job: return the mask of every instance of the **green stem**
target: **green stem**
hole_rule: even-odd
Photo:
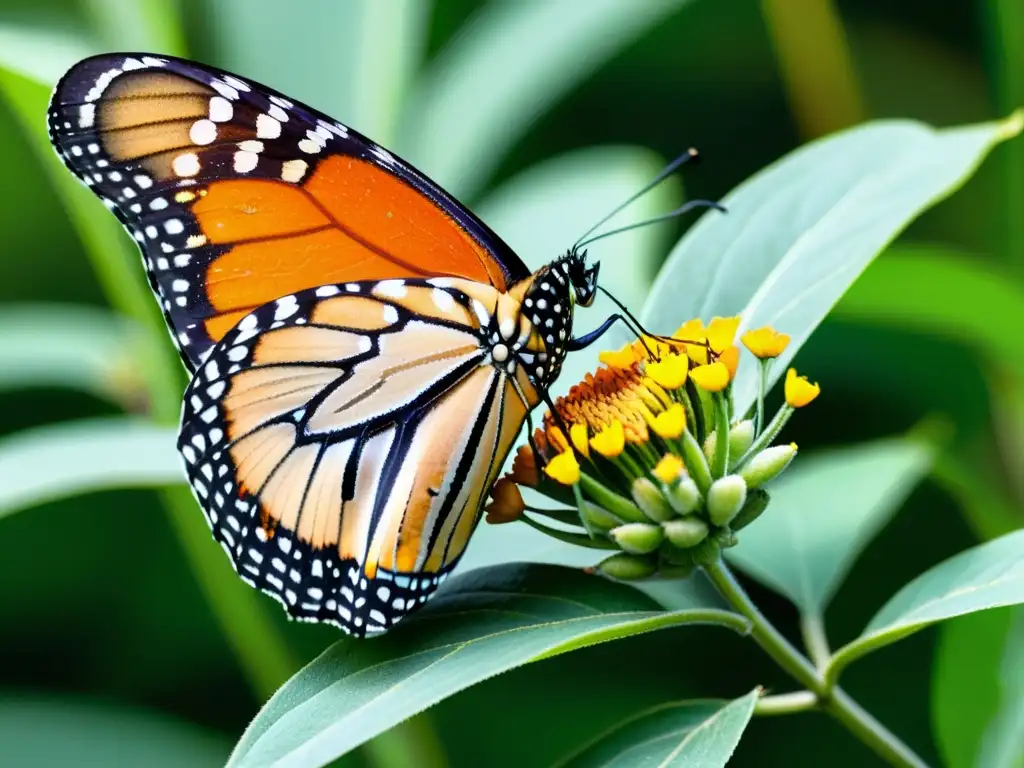
[[[754,711],[755,716],[771,716],[786,715],[814,709],[818,707],[818,696],[814,693],[807,690],[762,697],[757,701]]]
[[[745,453],[734,465],[733,470],[737,471],[743,467],[747,461],[771,444],[781,431],[796,409],[784,403],[773,419],[759,436],[754,441]]]
[[[704,568],[708,577],[731,607],[751,622],[751,636],[777,664],[817,697],[819,707],[826,711],[846,727],[858,739],[891,765],[900,768],[926,768],[926,764],[894,735],[839,688],[829,690],[821,674],[771,623],[756,606],[720,557]]]
[[[726,397],[721,393],[717,393],[713,399],[716,423],[715,428],[715,450],[711,472],[714,478],[721,478],[727,473],[729,462],[729,411]]]
[[[827,668],[832,656],[825,630],[823,619],[819,614],[802,613],[800,620],[801,633],[808,653],[819,671],[823,671]]]
[[[764,423],[764,403],[767,392],[768,376],[771,360],[769,359],[759,360],[759,388],[758,397],[756,403],[755,437],[760,434]]]

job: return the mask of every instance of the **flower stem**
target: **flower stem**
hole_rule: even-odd
[[[811,659],[819,671],[824,671],[831,659],[831,653],[822,618],[820,614],[802,613],[800,620],[801,633],[803,638],[805,647]]]
[[[726,474],[729,463],[729,412],[726,398],[721,393],[714,395],[714,410],[716,419],[715,430],[716,437],[715,442],[715,451],[713,459],[712,476],[717,479],[722,477]]]
[[[772,716],[792,714],[817,708],[819,701],[817,695],[810,691],[805,690],[782,694],[766,696],[759,699],[755,705],[754,714],[758,716]]]
[[[926,768],[926,764],[894,735],[839,688],[829,690],[822,675],[771,623],[755,605],[721,558],[703,567],[708,577],[730,606],[750,621],[752,626],[751,636],[774,661],[817,698],[818,706],[830,714],[846,727],[853,735],[891,765],[900,768]]]

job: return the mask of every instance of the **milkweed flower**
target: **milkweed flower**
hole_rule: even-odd
[[[698,319],[685,322],[670,338],[645,336],[619,349],[600,352],[601,365],[557,400],[527,445],[519,447],[510,473],[496,483],[486,510],[488,523],[521,520],[562,540],[620,551],[603,561],[595,570],[614,579],[628,580],[685,573],[738,542],[735,534],[765,511],[769,496],[761,487],[781,474],[797,455],[795,444],[771,445],[792,414],[817,398],[821,388],[789,369],[784,384],[786,402],[770,422],[763,424],[763,386],[754,415],[733,413],[731,390],[744,348],[757,359],[763,383],[775,357],[783,352],[790,338],[768,327],[745,332],[736,344],[740,318],[714,318],[706,325]],[[557,502],[558,509],[526,507],[518,490],[526,486]],[[536,515],[552,517],[570,528],[547,528]]]

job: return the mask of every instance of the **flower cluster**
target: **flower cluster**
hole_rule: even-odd
[[[486,509],[488,523],[521,520],[549,535],[578,545],[618,551],[597,566],[604,575],[625,580],[686,574],[736,542],[736,533],[765,510],[768,498],[762,486],[785,470],[797,452],[794,444],[771,445],[796,408],[807,405],[819,394],[819,387],[789,368],[785,381],[785,403],[769,423],[764,420],[764,398],[771,365],[788,345],[789,337],[768,327],[745,332],[740,340],[760,365],[760,395],[748,414],[733,414],[731,387],[742,355],[735,341],[740,318],[715,318],[706,326],[699,320],[688,321],[670,337],[644,337],[618,350],[601,353],[602,366],[555,402],[555,412],[546,413],[544,424],[517,453],[511,473],[496,482]],[[563,506],[556,508],[526,507],[520,487],[533,488]],[[563,524],[555,527],[538,520],[544,516]]]

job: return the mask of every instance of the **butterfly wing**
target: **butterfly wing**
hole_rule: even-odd
[[[179,444],[190,480],[215,535],[245,580],[278,599],[292,616],[303,620],[329,622],[357,635],[384,631],[426,599],[459,559],[476,524],[483,501],[537,396],[522,368],[511,374],[488,361],[480,331],[483,306],[442,279],[330,285],[284,297],[245,316],[215,347],[187,389]],[[483,284],[473,291],[476,298],[498,292]]]
[[[283,295],[329,283],[449,275],[489,284],[501,291],[530,273],[506,244],[480,220],[413,167],[347,127],[264,86],[204,65],[168,57],[142,54],[108,54],[84,60],[69,70],[58,84],[49,109],[50,138],[64,162],[116,214],[143,251],[147,273],[187,367],[194,372],[214,344],[248,312]]]

